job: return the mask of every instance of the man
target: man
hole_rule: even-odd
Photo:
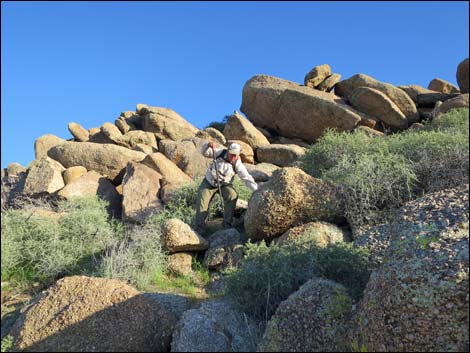
[[[199,188],[196,209],[196,229],[200,232],[204,230],[210,202],[213,197],[219,190],[219,182],[224,204],[224,219],[223,224],[224,228],[231,228],[238,195],[232,185],[236,173],[244,181],[245,185],[253,191],[257,190],[258,186],[241,161],[240,156],[241,148],[239,144],[232,143],[228,149],[216,148],[215,143],[210,142],[203,145],[200,152],[206,157],[215,159],[208,168],[204,179]]]

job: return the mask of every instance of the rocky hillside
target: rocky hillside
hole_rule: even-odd
[[[2,211],[21,208],[25,199],[67,200],[96,195],[107,202],[107,211],[112,218],[127,224],[144,225],[154,216],[162,213],[180,188],[203,176],[210,162],[199,153],[202,145],[209,141],[226,146],[235,141],[242,146],[242,160],[261,187],[247,200],[238,200],[238,227],[200,234],[176,216],[161,223],[161,246],[168,255],[168,269],[176,275],[191,275],[196,257],[220,280],[213,283],[219,296],[196,305],[177,295],[158,293],[142,293],[123,281],[85,276],[64,277],[45,290],[24,308],[9,332],[8,349],[14,351],[327,351],[359,350],[378,351],[456,351],[469,349],[468,240],[468,184],[431,192],[401,206],[390,223],[355,229],[348,222],[350,215],[342,190],[332,182],[309,175],[299,167],[299,161],[330,129],[340,132],[363,131],[371,138],[383,139],[410,131],[418,131],[452,109],[469,107],[469,58],[457,65],[456,75],[459,88],[440,78],[433,79],[427,88],[416,85],[394,86],[364,74],[358,74],[344,80],[326,64],[314,67],[301,84],[266,75],[255,75],[243,87],[241,108],[228,117],[221,130],[211,127],[200,130],[172,109],[137,103],[135,111],[122,112],[116,120],[88,130],[75,121],[67,124],[72,137],[66,141],[54,135],[43,135],[35,141],[35,160],[26,168],[14,162],[2,171]],[[248,239],[257,244],[267,244],[310,261],[307,249],[313,246],[316,255],[341,243],[367,250],[372,265],[360,298],[352,294],[348,281],[322,267],[330,258],[317,262],[308,277],[295,282],[296,288],[279,296],[275,308],[261,320],[240,309],[227,295],[225,276],[235,269],[256,275],[260,267],[252,267],[245,248]],[[290,270],[279,266],[268,277],[268,295],[275,296],[273,279],[281,272]],[[50,219],[60,219],[61,214],[47,211]]]

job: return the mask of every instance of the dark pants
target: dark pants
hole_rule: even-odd
[[[208,215],[209,204],[215,194],[219,192],[218,187],[214,187],[204,178],[198,190],[198,194],[196,206],[196,226],[199,228],[205,228],[205,221]],[[231,226],[238,196],[232,185],[221,186],[222,197],[224,204],[224,227],[229,227]]]

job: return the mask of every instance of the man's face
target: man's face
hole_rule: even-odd
[[[227,157],[230,162],[233,162],[237,160],[238,159],[238,155],[231,154],[230,151],[228,154],[227,152]]]

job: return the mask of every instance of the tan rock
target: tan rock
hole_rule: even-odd
[[[339,97],[333,94],[311,89],[293,82],[270,76],[258,75],[251,78],[244,86],[241,110],[250,120],[254,125],[275,130],[282,136],[290,138],[300,138],[308,142],[313,142],[320,137],[328,127],[340,131],[350,131],[357,125],[361,118],[354,109],[349,106]]]
[[[216,129],[211,127],[208,127],[203,130],[198,132],[195,136],[206,140],[212,140],[215,142],[226,145],[226,139],[223,133]]]
[[[244,223],[247,236],[254,240],[270,239],[279,236],[291,228],[303,224],[314,221],[337,222],[343,218],[343,206],[337,190],[333,185],[319,179],[314,178],[297,168],[286,167],[275,171],[270,179],[251,196],[248,209],[245,215]]]
[[[468,94],[463,94],[451,99],[447,100],[441,104],[438,108],[438,112],[436,112],[436,116],[447,112],[453,109],[464,108],[469,108],[469,94],[467,93]]]
[[[260,182],[264,182],[269,180],[269,179],[272,175],[274,171],[279,169],[279,167],[273,164],[269,163],[258,163],[255,165],[248,164],[245,166],[250,175],[254,178],[255,181]]]
[[[108,212],[117,218],[120,218],[121,214],[121,199],[112,183],[108,179],[94,171],[89,171],[71,182],[58,192],[58,195],[68,200],[77,197],[97,196],[109,203]]]
[[[26,172],[27,170],[27,168],[19,164],[19,163],[14,162],[9,164],[8,163],[7,169],[6,167],[8,177],[9,176],[18,176],[21,174]]]
[[[60,162],[66,168],[74,166],[82,166],[89,170],[94,170],[103,175],[107,176],[114,181],[117,185],[121,183],[123,174],[128,161],[139,161],[145,158],[145,154],[140,152],[130,150],[120,146],[108,144],[100,144],[88,142],[66,142],[52,148],[48,153],[50,157]]]
[[[87,169],[81,166],[75,166],[73,167],[67,168],[63,173],[63,177],[65,185],[69,184],[73,181],[86,173],[87,173]]]
[[[244,142],[248,144],[254,150],[261,146],[267,145],[270,143],[265,136],[250,122],[246,119],[239,113],[236,111],[230,117],[225,125],[224,131],[224,135],[227,140],[239,140]]]
[[[158,152],[146,156],[142,162],[145,165],[151,168],[160,174],[161,174],[164,181],[164,183],[170,183],[176,185],[183,185],[191,182],[193,180],[186,174],[174,163],[164,155]]]
[[[305,148],[309,148],[311,145],[307,143],[300,139],[288,138],[281,136],[279,136],[274,143],[288,145],[296,145]]]
[[[144,144],[138,143],[131,149],[140,152],[145,153],[146,155],[158,152],[158,148],[152,147],[148,145]]]
[[[76,141],[81,142],[87,142],[89,139],[89,132],[79,124],[74,122],[70,122],[68,125],[68,129]]]
[[[456,77],[457,77],[457,80],[461,93],[466,94],[464,93],[469,93],[469,58],[466,58],[458,65]]]
[[[240,145],[241,149],[240,157],[243,163],[254,164],[254,152],[251,146],[248,144],[240,140],[227,140],[226,147],[229,147],[231,143],[236,143]]]
[[[314,243],[321,247],[326,247],[331,244],[341,243],[347,240],[347,235],[342,229],[333,224],[325,222],[309,222],[309,223],[299,226],[290,229],[279,237],[274,239],[273,241],[280,244],[284,244],[296,241],[309,244]]]
[[[368,87],[358,87],[348,96],[351,104],[354,108],[378,119],[390,127],[400,129],[404,129],[408,127],[408,120],[396,104],[383,93],[376,89]]]
[[[331,68],[328,64],[324,64],[322,65],[316,66],[308,73],[306,75],[304,79],[304,85],[313,88],[317,87],[318,85],[324,81],[327,77],[331,75]]]
[[[37,195],[45,193],[51,194],[63,188],[65,184],[63,180],[62,173],[65,169],[59,162],[47,157],[42,157],[42,158],[34,160],[30,165],[26,178],[23,192],[28,195]]]
[[[101,132],[112,141],[116,143],[121,139],[123,135],[122,134],[118,127],[114,124],[107,122],[101,126]]]
[[[431,90],[418,85],[402,85],[397,87],[404,91],[408,94],[415,104],[417,104],[417,98],[418,94],[436,93],[436,91]]]
[[[148,112],[143,117],[143,130],[156,133],[159,139],[170,139],[175,141],[187,138],[193,138],[199,130],[177,113],[171,109],[158,107],[148,107]]]
[[[360,130],[364,132],[371,137],[384,137],[385,135],[384,133],[375,129],[370,128],[370,127],[360,125],[362,126],[356,126],[355,130]]]
[[[290,166],[301,157],[305,154],[305,148],[300,147],[294,144],[270,144],[270,145],[259,147],[257,150],[257,160],[262,163],[264,162],[273,164],[282,167]]]
[[[158,150],[158,146],[156,138],[154,133],[137,130],[133,130],[135,131],[130,131],[124,135],[116,139],[116,143],[121,146],[128,148],[133,149],[139,144],[144,144],[149,146]]]
[[[47,134],[38,138],[35,142],[34,148],[35,150],[35,159],[39,159],[43,157],[47,157],[48,155],[48,151],[55,146],[59,145],[67,141],[63,139],[51,134]]]
[[[192,260],[193,258],[191,253],[183,252],[178,253],[168,255],[168,270],[172,273],[176,275],[183,276],[189,276],[192,272]]]
[[[164,222],[162,226],[162,244],[165,250],[169,251],[170,253],[190,251],[196,251],[208,249],[209,244],[207,241],[194,231],[193,231],[189,225],[178,219],[171,219]]]
[[[204,176],[211,161],[212,160],[203,156],[200,151],[204,142],[208,141],[196,138],[192,139],[184,140],[176,142],[168,139],[162,140],[159,143],[159,150],[162,153],[175,164],[185,173],[192,178]]]
[[[126,167],[126,171],[122,182],[123,188],[122,215],[122,219],[127,222],[136,223],[145,223],[151,215],[157,213],[163,208],[163,204],[159,199],[160,181],[163,177],[154,170],[143,164],[135,162],[129,162]]]
[[[406,117],[410,123],[415,122],[419,119],[419,115],[416,106],[411,98],[402,90],[391,84],[381,82],[369,76],[362,74],[357,74],[346,80],[340,81],[335,87],[335,93],[340,96],[347,97],[358,87],[367,87],[375,89],[385,94],[391,101],[397,105],[400,110]]]
[[[93,135],[94,135],[101,132],[101,128],[90,128],[88,131],[90,136]]]
[[[458,88],[458,87],[447,81],[439,78],[435,78],[429,83],[428,88],[429,89],[437,92],[446,93],[458,93],[460,92]]]
[[[320,90],[327,92],[331,92],[336,84],[341,80],[341,75],[336,73],[333,74],[329,76],[316,87],[319,91]]]
[[[85,352],[110,352],[133,351],[137,352],[158,351],[169,351],[173,329],[177,318],[162,305],[123,282],[114,279],[96,278],[81,276],[64,277],[39,295],[21,315],[10,332],[13,338],[15,351],[64,352],[68,351]]]

